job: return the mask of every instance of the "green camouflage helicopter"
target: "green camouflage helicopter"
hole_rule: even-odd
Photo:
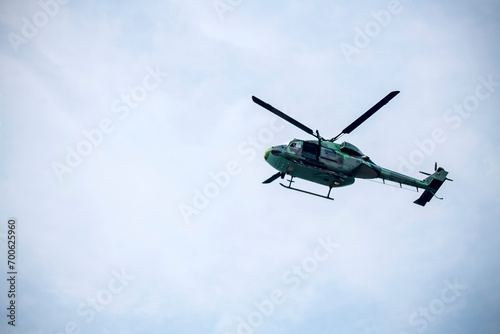
[[[442,167],[437,168],[437,162],[434,167],[434,174],[419,172],[428,176],[423,181],[387,169],[379,166],[352,144],[344,141],[340,145],[334,142],[345,134],[349,134],[399,93],[399,91],[393,91],[386,96],[347,127],[338,135],[328,140],[321,137],[318,130],[314,131],[310,128],[256,97],[252,96],[254,102],[309,134],[317,138],[314,140],[306,140],[294,139],[287,145],[273,146],[265,151],[264,158],[271,166],[279,171],[262,183],[267,184],[281,177],[290,176],[289,185],[280,183],[283,187],[328,199],[333,200],[330,196],[332,188],[350,185],[355,182],[355,178],[368,179],[381,179],[384,184],[388,180],[398,183],[401,188],[403,184],[420,189],[424,189],[423,193],[414,203],[423,206],[434,197],[443,199],[436,196],[436,192],[446,180],[453,181],[447,178],[448,172]],[[296,188],[291,186],[294,178],[299,178],[330,187],[326,196]]]

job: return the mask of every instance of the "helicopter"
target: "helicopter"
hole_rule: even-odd
[[[397,182],[402,189],[402,184],[416,188],[417,193],[420,188],[424,190],[422,194],[414,203],[423,207],[434,197],[442,199],[436,196],[436,192],[446,180],[453,181],[447,177],[448,173],[444,168],[434,165],[434,173],[419,172],[427,176],[425,179],[421,180],[387,169],[376,164],[358,148],[349,142],[335,143],[345,134],[349,134],[397,95],[400,91],[392,91],[345,128],[336,136],[328,140],[322,137],[318,130],[314,131],[310,128],[253,95],[252,99],[255,103],[316,138],[315,140],[304,140],[295,138],[286,145],[272,146],[265,151],[264,158],[277,172],[262,183],[268,184],[279,178],[284,179],[285,175],[290,176],[288,185],[280,183],[285,188],[328,199],[333,200],[330,196],[332,188],[347,186],[353,184],[356,178],[365,179],[381,179],[384,184],[388,181]],[[326,196],[291,186],[295,178],[301,179],[323,185],[329,188]]]

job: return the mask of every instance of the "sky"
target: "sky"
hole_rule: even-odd
[[[97,1],[39,0],[0,3],[0,185],[1,333],[41,334],[78,333],[212,333],[216,334],[315,333],[409,334],[424,333],[500,333],[500,237],[498,195],[500,78],[499,65],[500,2],[492,0],[471,1],[296,1],[202,0],[184,1]],[[314,139],[251,101],[253,94],[330,138],[394,89],[402,92],[344,139],[354,144],[380,166],[421,179],[419,171],[432,172],[435,162],[446,169],[453,182],[447,182],[424,208],[412,203],[421,194],[359,179],[349,187],[332,189],[333,202],[261,182],[277,172],[262,159],[266,148],[296,139]],[[15,235],[15,275],[8,274],[9,236]],[[297,179],[295,186],[324,194],[329,189]],[[11,303],[15,302],[15,318],[9,318]]]

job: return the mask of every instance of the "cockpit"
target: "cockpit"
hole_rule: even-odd
[[[292,153],[298,155],[301,153],[302,149],[302,143],[304,143],[300,140],[293,140],[289,143],[288,148],[288,150]]]
[[[318,144],[313,142],[308,141],[304,141],[296,139],[290,142],[287,149],[289,152],[307,159],[317,160],[319,156],[320,152],[320,148]]]

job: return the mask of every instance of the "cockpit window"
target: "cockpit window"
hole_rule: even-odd
[[[294,141],[290,143],[289,148],[290,151],[298,155],[302,148],[302,142],[300,141]]]

